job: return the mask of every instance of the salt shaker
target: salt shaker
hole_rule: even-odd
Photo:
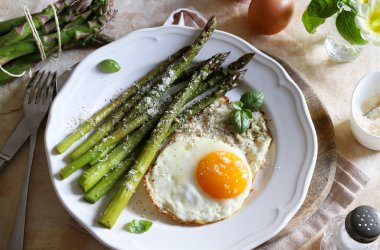
[[[343,215],[335,217],[329,225],[322,238],[320,249],[323,250],[377,250],[377,244],[376,240],[380,233],[380,213],[375,208],[368,206],[359,206],[353,210],[346,216]]]

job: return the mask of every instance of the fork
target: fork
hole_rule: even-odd
[[[13,230],[10,243],[10,249],[14,250],[23,249],[24,235],[25,222],[29,183],[37,135],[38,129],[42,120],[47,112],[53,97],[53,92],[56,85],[57,73],[53,72],[37,71],[33,76],[26,89],[24,99],[24,115],[30,131],[30,146],[27,167],[19,205]]]

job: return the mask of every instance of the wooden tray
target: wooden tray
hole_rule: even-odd
[[[304,94],[316,131],[318,140],[318,153],[316,165],[306,199],[300,209],[283,230],[272,239],[269,241],[271,242],[289,233],[294,229],[306,222],[319,207],[326,198],[331,188],[335,176],[336,166],[336,159],[337,157],[333,123],[325,107],[316,94],[308,84],[306,80],[288,64],[281,59],[271,55],[269,55],[282,65],[291,77],[297,84]]]

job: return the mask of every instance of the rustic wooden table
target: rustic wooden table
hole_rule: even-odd
[[[277,35],[268,37],[255,35],[248,26],[246,12],[250,1],[216,0],[192,0],[142,1],[115,0],[115,6],[119,11],[118,16],[107,29],[108,34],[119,37],[137,29],[161,25],[168,15],[177,8],[192,5],[206,16],[216,15],[219,21],[218,28],[241,37],[260,49],[270,53],[282,59],[298,71],[325,106],[333,122],[337,149],[355,163],[373,179],[363,194],[351,205],[369,204],[380,209],[380,153],[368,150],[356,142],[352,135],[349,123],[351,94],[358,80],[368,72],[380,69],[378,58],[380,48],[368,46],[354,62],[342,64],[331,60],[326,53],[323,45],[326,29],[322,28],[316,35],[306,33],[300,20],[308,1],[296,1],[296,11],[292,21],[286,30]],[[43,142],[44,125],[42,126],[38,138],[30,187],[26,232],[25,248],[38,249],[100,249],[105,248],[88,234],[79,230],[72,226],[72,220],[57,199],[50,182]],[[24,146],[8,166],[0,175],[0,249],[7,249],[7,247],[15,216],[27,159],[28,147]],[[4,143],[22,115],[21,107],[24,90],[24,84],[13,83],[0,88],[0,146]],[[61,72],[87,55],[91,50],[65,52],[60,61],[52,61],[38,66],[57,69]],[[3,0],[0,6],[0,19],[22,14],[23,0]],[[32,12],[46,6],[50,1],[43,0],[39,1],[27,1]],[[319,249],[320,233],[311,240],[305,249]]]

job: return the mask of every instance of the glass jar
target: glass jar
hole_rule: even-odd
[[[364,47],[363,45],[352,45],[341,36],[336,27],[336,20],[337,14],[327,20],[329,28],[329,32],[325,40],[325,47],[329,55],[335,59],[341,62],[348,62],[352,61],[358,57]]]

